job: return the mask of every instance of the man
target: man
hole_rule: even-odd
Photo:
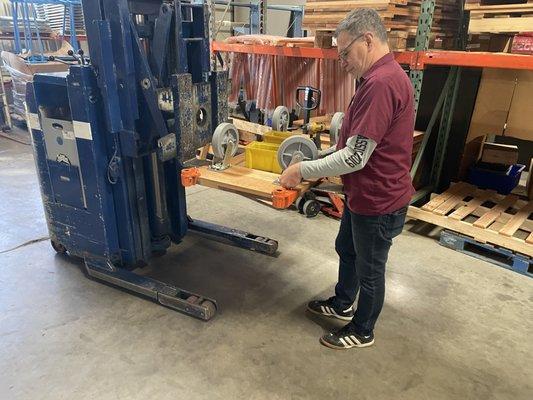
[[[412,142],[414,127],[414,106],[412,85],[406,74],[395,60],[387,44],[386,30],[377,12],[371,9],[355,9],[340,23],[335,33],[337,40],[339,58],[342,68],[356,78],[356,90],[345,117],[337,145],[321,153],[321,159],[293,164],[284,171],[280,179],[281,185],[288,188],[296,187],[301,180],[340,175],[343,181],[346,204],[335,246],[340,259],[338,283],[335,288],[335,295],[326,300],[311,301],[308,305],[308,310],[317,314],[350,322],[341,329],[320,337],[321,343],[331,348],[340,349],[371,346],[374,342],[374,326],[383,306],[385,290],[385,266],[393,238],[402,232],[408,205],[414,191],[409,172],[411,164]],[[359,291],[359,296],[356,309],[352,306]]]

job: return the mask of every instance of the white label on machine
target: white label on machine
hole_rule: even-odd
[[[28,117],[28,122],[30,129],[42,130],[41,127],[38,114],[34,113],[27,113]]]
[[[88,140],[92,140],[92,133],[90,123],[78,121],[73,121],[73,125],[75,137]]]
[[[63,139],[72,140],[76,139],[75,138],[75,133],[73,131],[69,131],[65,130],[62,132],[63,138]]]

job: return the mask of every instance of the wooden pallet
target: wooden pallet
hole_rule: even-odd
[[[459,182],[443,193],[434,197],[427,203],[421,207],[409,207],[408,216],[420,220],[445,228],[470,237],[481,243],[488,243],[514,251],[533,258],[533,220],[530,216],[533,212],[533,201],[525,201],[512,194],[504,196],[490,190],[483,190],[463,182]]]
[[[447,230],[443,230],[440,235],[439,243],[444,246],[468,255],[514,271],[528,276],[533,277],[533,258],[523,256],[501,247],[479,242],[469,237]]]
[[[477,2],[465,4],[464,9],[470,12],[469,33],[510,33],[533,30],[533,2],[525,3],[511,3],[498,4],[494,2],[491,4]]]

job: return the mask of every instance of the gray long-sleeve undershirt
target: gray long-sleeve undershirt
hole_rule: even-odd
[[[335,146],[320,152],[319,154],[322,158],[311,161],[304,161],[300,163],[300,171],[303,179],[313,179],[332,176],[339,176],[360,170],[365,166],[377,145],[375,141],[369,138],[357,135],[349,138],[344,148],[340,150],[336,151]]]

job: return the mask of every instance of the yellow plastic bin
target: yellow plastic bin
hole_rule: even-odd
[[[282,170],[277,161],[277,152],[279,147],[279,143],[257,142],[252,142],[245,147],[245,166],[248,168],[266,171],[276,173],[281,173]]]
[[[263,141],[267,143],[275,143],[279,145],[287,138],[291,136],[290,132],[275,131],[271,131],[269,132],[264,134],[263,137]]]

